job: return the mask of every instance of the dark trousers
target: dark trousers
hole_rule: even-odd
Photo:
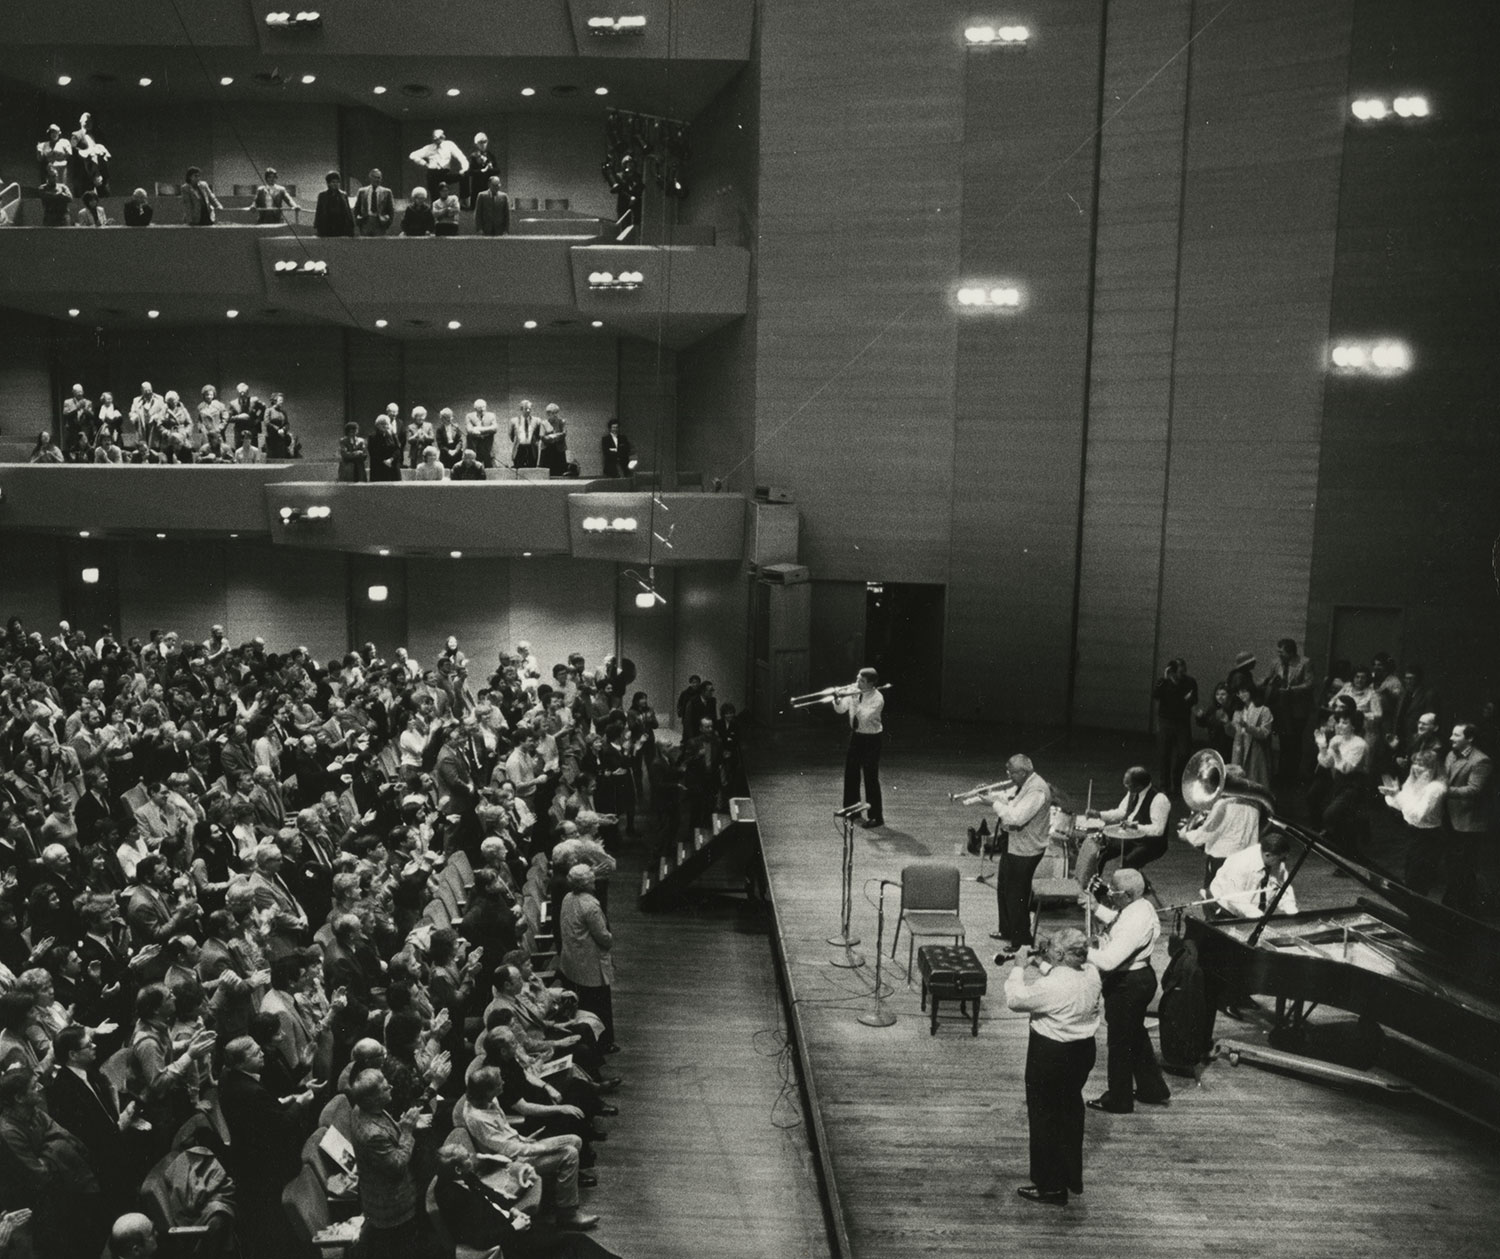
[[[1370,792],[1368,776],[1361,773],[1339,774],[1331,776],[1331,788],[1322,811],[1321,824],[1330,845],[1343,855],[1358,859],[1365,859],[1369,835],[1369,824],[1364,810]]]
[[[1116,1111],[1131,1111],[1137,1092],[1146,1100],[1162,1101],[1171,1095],[1157,1062],[1154,1047],[1143,1025],[1147,1009],[1157,989],[1157,977],[1153,967],[1148,964],[1140,969],[1106,974],[1104,984],[1105,1014],[1108,1032],[1107,1065],[1109,1102]]]
[[[1308,714],[1294,716],[1284,711],[1274,715],[1279,737],[1279,751],[1276,772],[1276,779],[1285,785],[1296,785],[1302,778],[1303,751],[1309,718]]]
[[[1449,850],[1449,841],[1442,828],[1419,829],[1406,825],[1404,829],[1407,842],[1404,865],[1404,883],[1413,891],[1426,895],[1444,876]]]
[[[601,1052],[608,1050],[614,1043],[612,1004],[612,990],[610,985],[588,986],[576,983],[563,976],[558,976],[577,996],[579,1009],[595,1015],[604,1025],[604,1030],[598,1041],[598,1047]]]
[[[1187,721],[1179,722],[1159,719],[1156,732],[1156,738],[1160,776],[1158,782],[1160,790],[1173,797],[1179,793],[1181,774],[1192,751],[1191,725]]]
[[[883,803],[879,775],[879,763],[882,735],[852,733],[846,757],[843,803],[845,808],[860,801],[860,778],[863,773],[864,799],[868,805],[867,818],[877,822],[883,820]]]
[[[1066,1042],[1054,1040],[1031,1030],[1025,1069],[1025,1085],[1030,1137],[1030,1177],[1033,1184],[1046,1191],[1069,1190],[1082,1193],[1082,1167],[1085,1112],[1083,1089],[1097,1057],[1094,1037]]]
[[[526,443],[514,447],[514,468],[533,468],[537,466],[537,450],[534,443]]]
[[[999,876],[996,885],[998,920],[998,933],[1013,945],[1029,945],[1033,942],[1031,908],[1033,875],[1044,854],[1040,853],[1030,856],[1019,856],[1006,852],[1000,858]]]
[[[1203,887],[1206,889],[1210,887],[1220,868],[1224,865],[1227,858],[1217,858],[1205,855],[1206,872]]]
[[[360,1259],[417,1259],[421,1256],[429,1254],[430,1250],[422,1245],[417,1222],[414,1218],[400,1224],[385,1228],[373,1228],[367,1222],[361,1232],[360,1239],[353,1253]]]

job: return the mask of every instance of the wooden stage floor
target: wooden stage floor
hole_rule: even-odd
[[[947,803],[946,793],[999,778],[1006,753],[1026,749],[1044,778],[1083,799],[1092,775],[1096,804],[1117,805],[1122,769],[1151,755],[1146,742],[1096,736],[1047,746],[1048,736],[1004,744],[991,733],[933,728],[903,738],[888,734],[882,770],[887,828],[856,832],[853,927],[869,965],[853,971],[832,966],[839,919],[840,838],[832,813],[840,803],[844,737],[837,723],[759,737],[748,756],[751,788],[833,1176],[852,1254],[860,1259],[905,1259],[919,1255],[1063,1255],[1376,1256],[1492,1256],[1500,1252],[1500,1144],[1494,1134],[1421,1099],[1379,1098],[1216,1061],[1198,1082],[1172,1077],[1172,1104],[1123,1116],[1088,1112],[1084,1193],[1063,1209],[1030,1205],[1014,1193],[1028,1179],[1023,1078],[1027,1020],[1005,1010],[1000,992],[1003,973],[993,967],[976,1040],[960,1021],[944,1022],[934,1038],[904,975],[906,940],[886,972],[896,991],[886,1004],[898,1022],[880,1030],[856,1021],[870,1007],[876,928],[875,883],[915,861],[955,861],[965,874],[961,910],[970,942],[989,967],[996,916],[993,890],[968,878],[981,868],[962,848],[963,833],[982,813]],[[1168,905],[1192,899],[1202,880],[1201,855],[1176,841],[1150,873]],[[1297,880],[1304,908],[1350,902],[1355,886],[1310,865]],[[1103,1092],[1104,1028],[1087,1094]],[[887,891],[887,938],[896,909],[894,889]],[[1054,920],[1077,925],[1076,910]],[[1165,968],[1165,936],[1155,967]]]

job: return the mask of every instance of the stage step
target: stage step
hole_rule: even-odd
[[[676,840],[643,871],[639,906],[646,911],[667,908],[679,901],[696,882],[716,864],[728,866],[738,864],[724,860],[732,856],[743,860],[745,852],[753,850],[758,839],[753,804],[748,797],[731,799],[729,813],[714,813],[711,826],[695,828],[691,836]]]

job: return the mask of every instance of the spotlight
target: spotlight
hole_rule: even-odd
[[[650,609],[654,607],[658,597],[654,591],[648,590],[642,590],[635,595],[635,606],[639,609]]]
[[[603,16],[595,16],[588,19],[587,26],[590,34],[603,37],[634,36],[644,36],[647,20],[644,15],[622,15],[617,17]]]
[[[264,21],[268,28],[288,30],[307,30],[319,28],[322,23],[321,14],[316,11],[302,11],[294,13],[287,11],[277,11],[266,14]]]
[[[87,567],[82,569],[80,575],[81,579],[84,584],[98,584],[100,577],[100,570],[96,567]]]
[[[621,517],[609,518],[601,516],[591,516],[583,519],[580,526],[585,532],[596,533],[612,532],[621,533],[627,533],[635,531],[638,527],[638,520],[633,517]]]
[[[1023,293],[1020,287],[1008,282],[980,285],[971,283],[958,288],[955,294],[955,300],[958,306],[975,310],[1014,312],[1022,305]]]
[[[273,266],[274,271],[287,274],[297,274],[311,276],[326,276],[328,272],[328,265],[326,261],[309,259],[300,263],[291,259],[283,259],[275,262]]]
[[[634,579],[640,588],[635,597],[635,606],[639,609],[645,610],[653,608],[658,603],[665,604],[666,600],[657,590],[655,585],[654,566],[648,569],[648,576],[644,579],[636,570],[626,569],[623,574]]]
[[[645,277],[641,271],[622,271],[617,274],[607,271],[595,271],[588,274],[587,282],[590,289],[596,291],[632,291],[641,287]]]
[[[1411,357],[1408,347],[1401,342],[1389,341],[1376,344],[1371,351],[1371,362],[1377,369],[1393,372],[1405,371],[1410,367]]]
[[[370,602],[379,603],[387,601],[389,594],[388,586],[383,585],[372,585],[368,587],[367,596]]]
[[[61,87],[67,87],[72,81],[71,76],[67,75],[59,75],[57,79],[57,85]]]
[[[316,504],[305,507],[285,506],[280,508],[278,513],[283,524],[288,525],[299,522],[327,520],[331,518],[331,507],[323,504]]]
[[[970,44],[988,44],[994,42],[996,35],[995,27],[987,25],[980,25],[967,28],[964,33],[965,40]]]

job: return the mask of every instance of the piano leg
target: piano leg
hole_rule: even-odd
[[[1306,1043],[1306,1020],[1316,1007],[1316,1003],[1309,1005],[1299,998],[1289,999],[1278,996],[1276,1004],[1276,1023],[1268,1034],[1268,1042],[1275,1048],[1299,1053]]]

